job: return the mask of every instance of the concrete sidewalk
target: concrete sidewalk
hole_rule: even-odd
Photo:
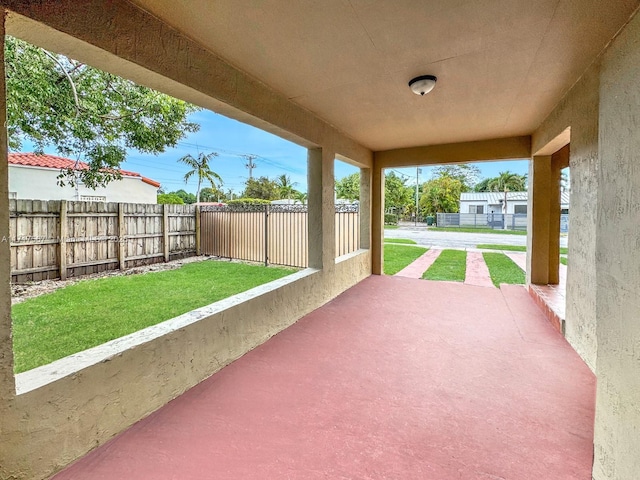
[[[442,250],[431,248],[421,256],[402,270],[394,275],[396,276],[419,279],[422,275],[433,263],[438,257],[442,251]]]

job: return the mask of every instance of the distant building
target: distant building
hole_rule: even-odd
[[[504,200],[504,192],[470,192],[462,193],[460,199],[460,207],[459,212],[462,214],[489,214],[493,213],[498,214],[527,214],[528,192],[507,192],[507,210],[505,213],[503,208]],[[569,214],[569,200],[570,196],[568,192],[561,192],[561,214]]]
[[[8,157],[9,169],[9,198],[14,199],[88,201],[127,203],[144,203],[153,204],[157,203],[157,193],[160,183],[142,176],[138,173],[129,171],[121,170],[122,179],[109,182],[106,187],[93,190],[81,184],[76,187],[67,185],[63,187],[58,185],[57,177],[62,169],[75,168],[81,170],[89,167],[84,161],[77,164],[74,160],[47,154],[39,155],[32,153],[9,153]]]

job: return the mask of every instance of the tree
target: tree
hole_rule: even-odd
[[[285,174],[281,174],[283,175],[278,176],[275,181],[278,187],[279,194],[280,198],[291,199],[295,191],[294,186],[297,182],[292,182],[289,176]]]
[[[462,192],[466,192],[471,191],[478,181],[481,173],[480,169],[476,166],[467,164],[452,164],[448,165],[444,165],[433,168],[432,178],[436,178],[446,176],[459,180],[462,186]]]
[[[206,187],[201,189],[200,194],[201,201],[206,202],[224,202],[228,199],[224,191],[218,188]]]
[[[307,204],[308,194],[305,192],[295,191],[293,195],[294,200],[298,201],[303,204]]]
[[[499,177],[490,177],[483,180],[476,184],[473,191],[480,192],[487,192],[496,191],[491,189],[491,184],[498,181]],[[516,182],[518,187],[518,191],[522,191],[526,190],[527,184],[527,174],[520,175],[513,173],[511,174],[520,177],[520,180]],[[515,191],[514,189],[510,191]]]
[[[200,202],[200,191],[202,182],[205,181],[209,182],[213,188],[217,188],[215,182],[218,181],[222,184],[222,178],[210,168],[209,161],[218,156],[218,152],[213,152],[206,154],[200,152],[196,158],[189,154],[181,157],[178,161],[192,168],[184,176],[185,183],[195,174],[198,180],[197,184],[196,197],[197,201]]]
[[[346,199],[352,201],[359,200],[360,196],[360,174],[357,172],[336,181],[335,184],[336,197],[340,199]]]
[[[173,192],[169,192],[169,194],[173,194],[182,199],[184,204],[191,204],[196,202],[196,198],[194,194],[186,192],[185,190],[181,189],[180,190]]]
[[[184,204],[184,200],[174,193],[159,193],[157,196],[157,204]]]
[[[504,192],[503,207],[503,212],[505,215],[503,219],[504,226],[506,230],[507,197],[508,191],[524,191],[525,189],[526,180],[524,176],[508,171],[499,172],[499,176],[492,179],[488,184],[489,190],[495,192]]]
[[[419,203],[423,214],[430,215],[438,213],[455,213],[459,211],[459,204],[460,196],[463,186],[461,180],[444,175],[437,178],[432,179],[425,183],[422,188],[422,193]]]
[[[392,171],[385,176],[385,210],[400,213],[407,210],[410,210],[410,206],[415,205],[415,188],[413,187],[406,186],[406,180],[397,175]]]
[[[84,170],[66,169],[59,177],[59,183],[75,185],[79,181],[92,188],[105,185],[110,181],[121,177],[119,167],[129,148],[146,153],[158,154],[173,146],[188,133],[199,130],[198,124],[187,121],[188,114],[200,109],[190,104],[60,55],[54,54],[9,36],[5,39],[5,58],[7,97],[7,127],[10,150],[19,151],[24,140],[33,141],[37,153],[42,153],[46,147],[54,146],[60,155],[86,161],[90,167]]]
[[[475,185],[474,190],[476,192],[489,192],[489,183],[494,179],[492,178],[487,178],[480,181],[480,182]]]
[[[279,198],[279,189],[277,183],[265,176],[262,176],[257,179],[249,178],[245,185],[245,189],[242,195],[243,198],[249,198],[269,200],[274,200]]]

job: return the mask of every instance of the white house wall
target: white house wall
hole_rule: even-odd
[[[82,196],[95,197],[105,197],[104,201],[108,202],[137,203],[148,203],[153,204],[157,203],[157,188],[142,181],[140,177],[126,177],[109,183],[106,188],[90,189],[83,185],[78,186],[79,199],[76,195],[76,189],[68,185],[61,187],[57,184],[57,177],[60,170],[44,168],[9,165],[9,192],[12,197],[15,193],[15,198],[22,199],[51,200],[83,200]]]

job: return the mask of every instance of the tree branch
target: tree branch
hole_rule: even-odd
[[[65,75],[69,82],[73,93],[76,110],[76,117],[81,110],[82,110],[74,81],[61,62],[53,55],[46,50],[42,49],[43,53],[55,62],[61,69]]]

